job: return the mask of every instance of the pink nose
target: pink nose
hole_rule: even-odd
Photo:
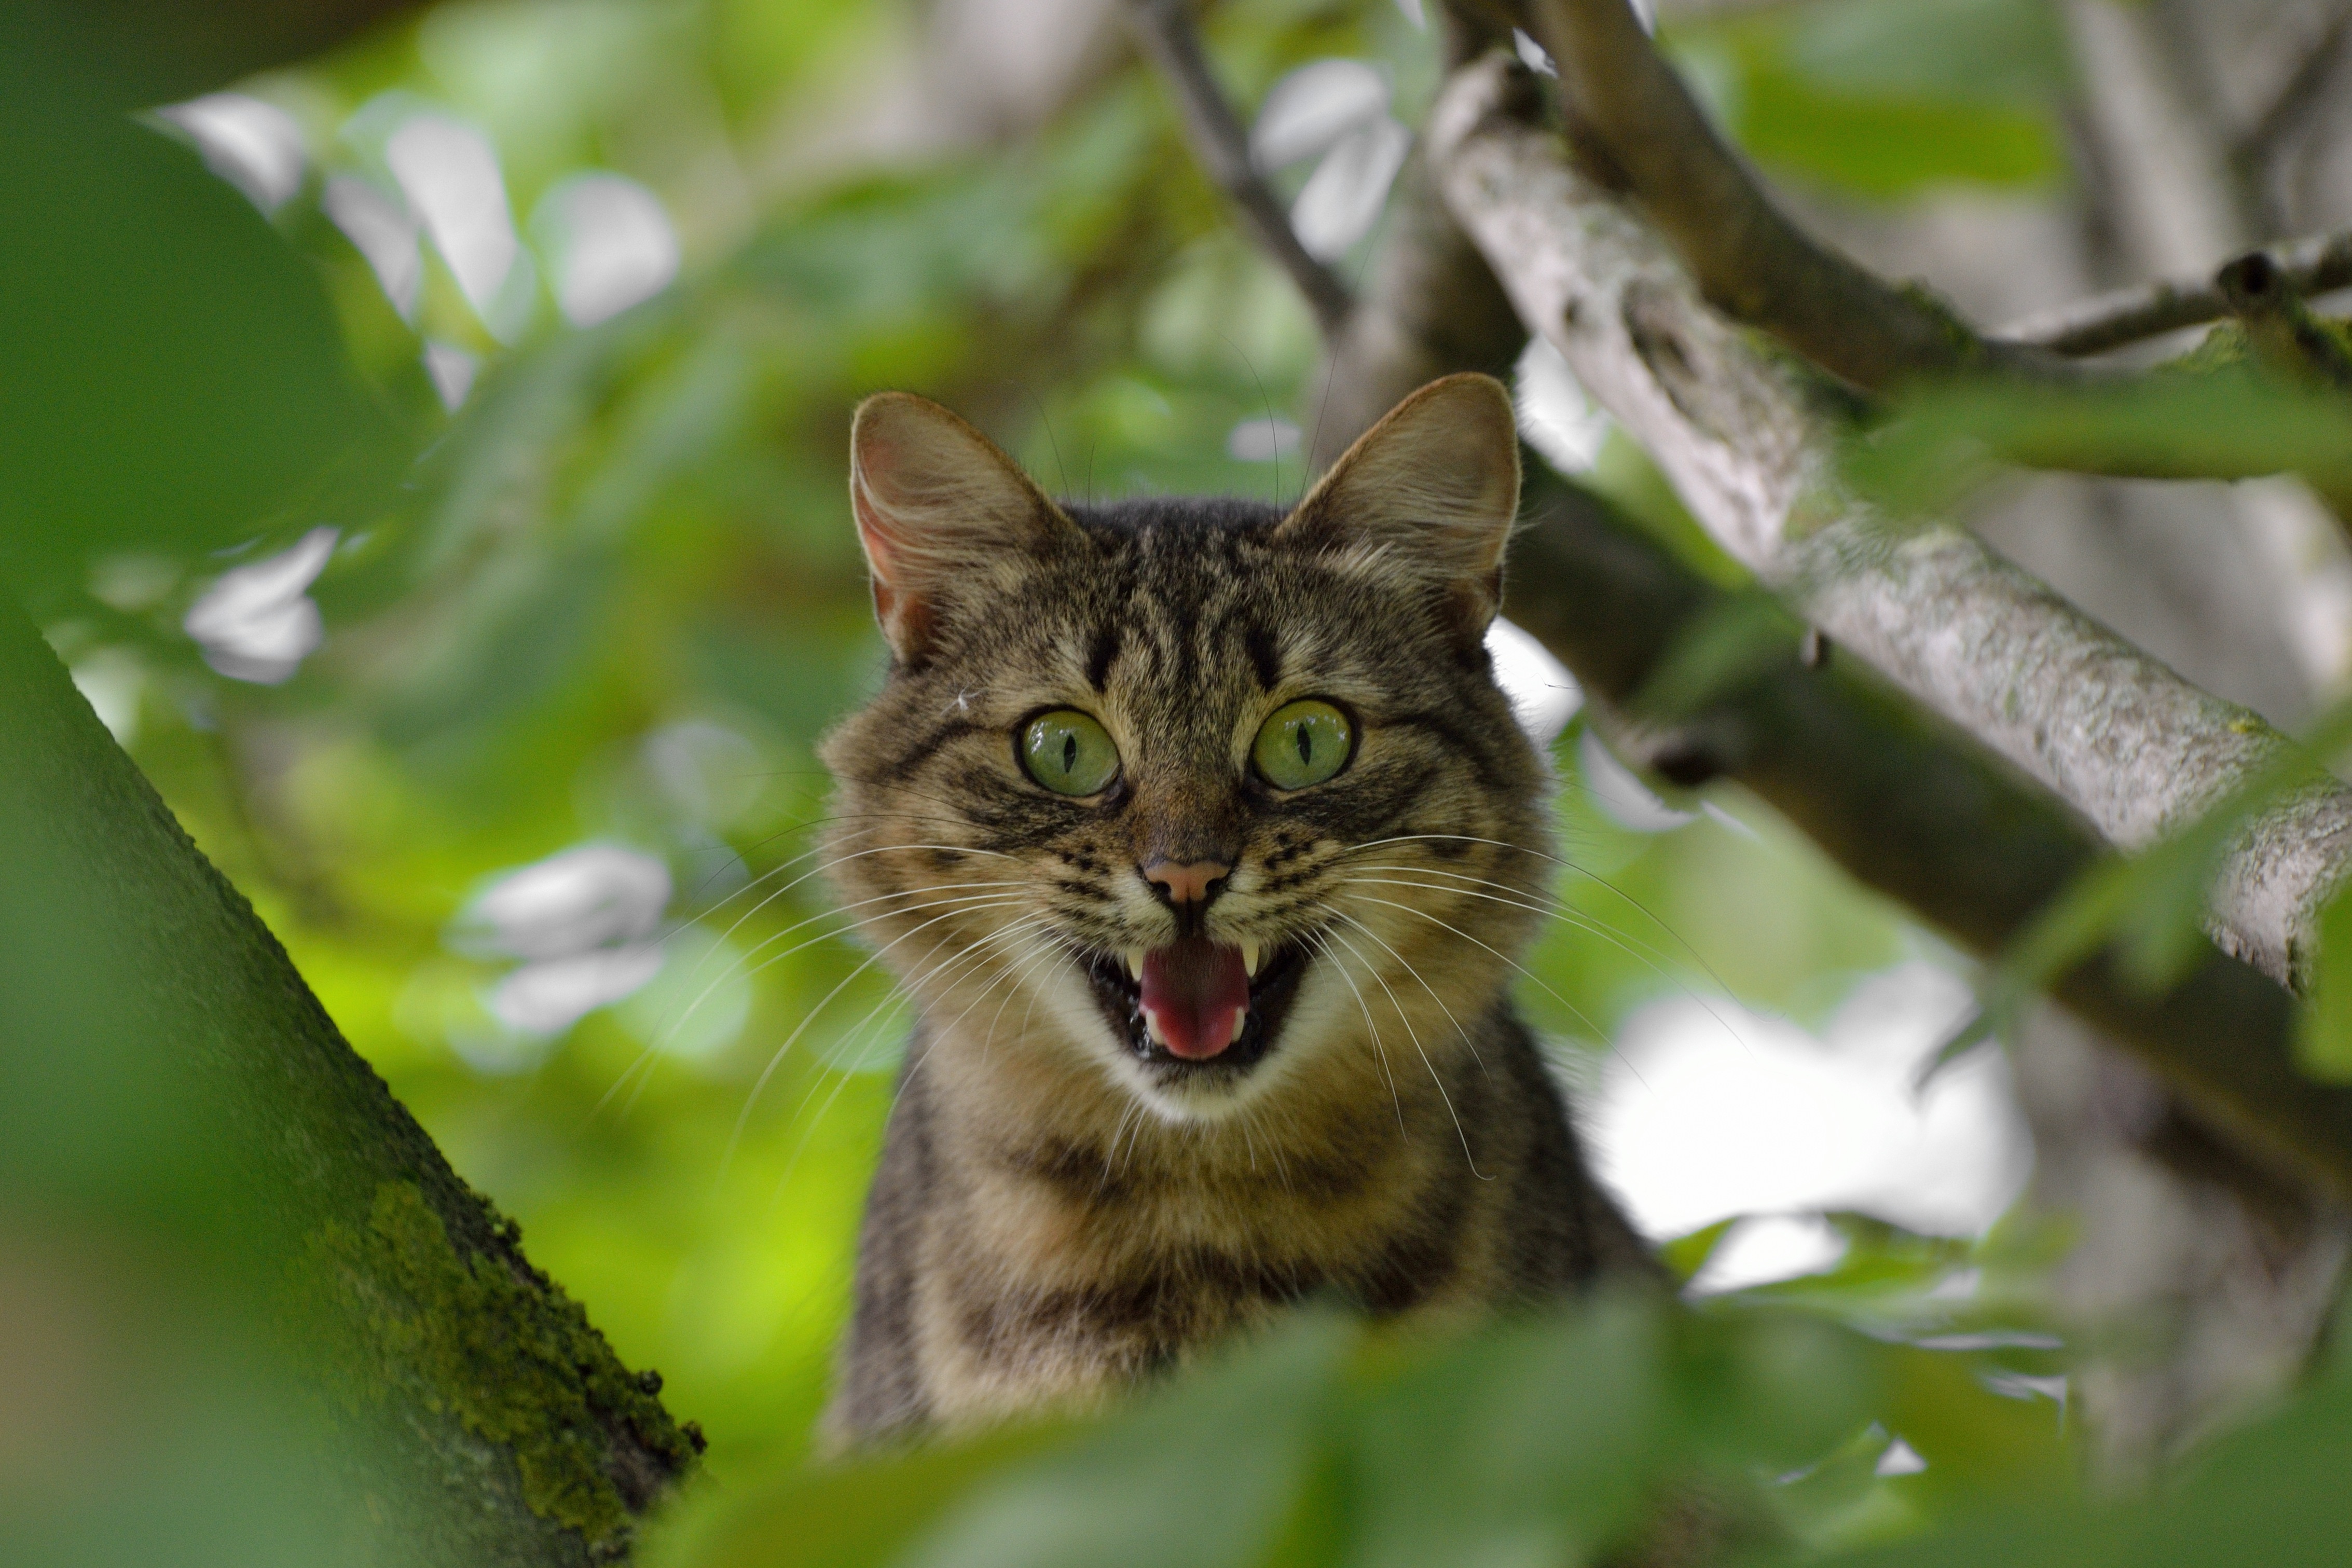
[[[1146,879],[1165,889],[1171,902],[1178,905],[1206,903],[1212,885],[1226,877],[1232,869],[1228,864],[1214,861],[1178,862],[1161,859],[1148,866],[1142,870]]]

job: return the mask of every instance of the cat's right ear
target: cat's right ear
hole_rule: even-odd
[[[1519,499],[1520,475],[1512,398],[1499,382],[1480,374],[1457,374],[1432,382],[1408,396],[1353,444],[1274,531],[1275,538],[1338,560],[1355,571],[1421,585],[1465,652],[1476,651],[1501,603],[1503,557]]]
[[[871,574],[877,615],[886,637],[901,664],[919,664],[956,595],[990,582],[1010,584],[1024,563],[1076,536],[1076,525],[989,439],[948,409],[912,394],[885,393],[867,398],[855,412],[851,443],[850,489],[858,533]]]

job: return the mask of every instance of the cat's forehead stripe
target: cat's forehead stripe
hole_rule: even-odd
[[[1097,626],[1087,666],[1087,678],[1089,687],[1098,693],[1106,690],[1108,672],[1119,651],[1122,626],[1121,617],[1109,615]]]
[[[1171,690],[1194,696],[1227,682],[1242,660],[1265,691],[1274,689],[1286,664],[1276,606],[1260,599],[1265,574],[1272,560],[1264,537],[1286,514],[1280,507],[1234,498],[1179,500],[1147,498],[1099,507],[1071,506],[1068,512],[1106,548],[1106,561],[1122,578],[1122,602],[1084,633],[1090,639],[1086,676],[1094,691],[1108,691],[1110,668],[1123,656],[1138,650],[1149,658],[1148,679]],[[1087,607],[1072,606],[1083,620]]]

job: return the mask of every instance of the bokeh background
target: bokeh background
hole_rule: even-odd
[[[882,668],[843,478],[849,410],[870,391],[915,389],[963,411],[1060,494],[1300,493],[1320,352],[1312,315],[1234,229],[1105,0],[444,0],[319,58],[125,123],[184,229],[58,226],[58,310],[119,278],[105,307],[166,328],[104,365],[26,360],[16,448],[72,452],[89,418],[149,418],[157,450],[205,451],[206,413],[141,390],[173,369],[171,321],[250,313],[251,391],[298,447],[340,429],[334,466],[217,453],[194,483],[115,462],[11,559],[24,598],[84,692],[209,857],[249,896],[344,1032],[634,1365],[659,1368],[668,1406],[709,1433],[711,1474],[746,1487],[803,1454],[845,1310],[855,1227],[908,1016],[808,858],[827,792],[813,747]],[[1523,677],[1558,771],[1562,911],[1530,960],[1520,999],[1583,1094],[1603,1168],[1657,1240],[1694,1236],[1702,1292],[1807,1276],[1895,1321],[1895,1297],[2048,1350],[2046,1271],[2073,1233],[2054,1208],[2017,1209],[2035,1153],[1997,1041],[1927,1069],[1971,1014],[1970,967],[1732,787],[1662,800],[1582,726],[1566,675],[1529,654]],[[1667,6],[1662,38],[1717,114],[1800,209],[1894,271],[1924,273],[1995,322],[2151,265],[2105,211],[2079,32],[2042,0],[1791,0]],[[2287,721],[2343,682],[2352,562],[2289,493],[2242,505],[2258,552],[2184,614],[2176,528],[2121,488],[2053,481],[1995,496],[1982,525],[2045,546],[2072,517],[2095,548],[2036,563],[2137,636],[2203,637],[2226,665],[2208,679]],[[1417,0],[1231,0],[1203,15],[1208,48],[1317,251],[1360,276],[1441,63]],[[1722,581],[1735,581],[1633,448],[1541,353],[1522,362],[1517,393],[1536,449]],[[2065,1467],[2066,1377],[2037,1361],[1987,1393],[2039,1436],[2004,1463]],[[1839,1517],[1885,1525],[1918,1447],[1878,1426]],[[2278,217],[2333,198],[2341,168],[2322,162],[2277,187]],[[2261,665],[2225,622],[2239,603],[2263,608]]]

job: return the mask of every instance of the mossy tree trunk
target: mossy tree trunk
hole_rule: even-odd
[[[296,1498],[343,1561],[477,1565],[584,1563],[625,1555],[634,1522],[692,1464],[699,1436],[675,1424],[655,1395],[658,1380],[625,1370],[576,1303],[523,1258],[518,1229],[468,1187],[342,1037],[254,910],[199,852],[13,603],[0,595],[0,1272],[33,1280],[103,1276],[145,1307],[105,1331],[56,1336],[100,1349],[56,1417],[78,1420],[111,1401],[125,1430],[143,1425],[162,1389],[211,1374],[183,1361],[247,1357],[276,1392],[261,1402],[275,1443],[299,1425],[300,1453],[269,1495]],[[178,1334],[197,1317],[232,1326],[210,1342]],[[109,1493],[89,1481],[79,1507],[103,1511]],[[46,1419],[23,1410],[12,1424],[29,1430]]]

